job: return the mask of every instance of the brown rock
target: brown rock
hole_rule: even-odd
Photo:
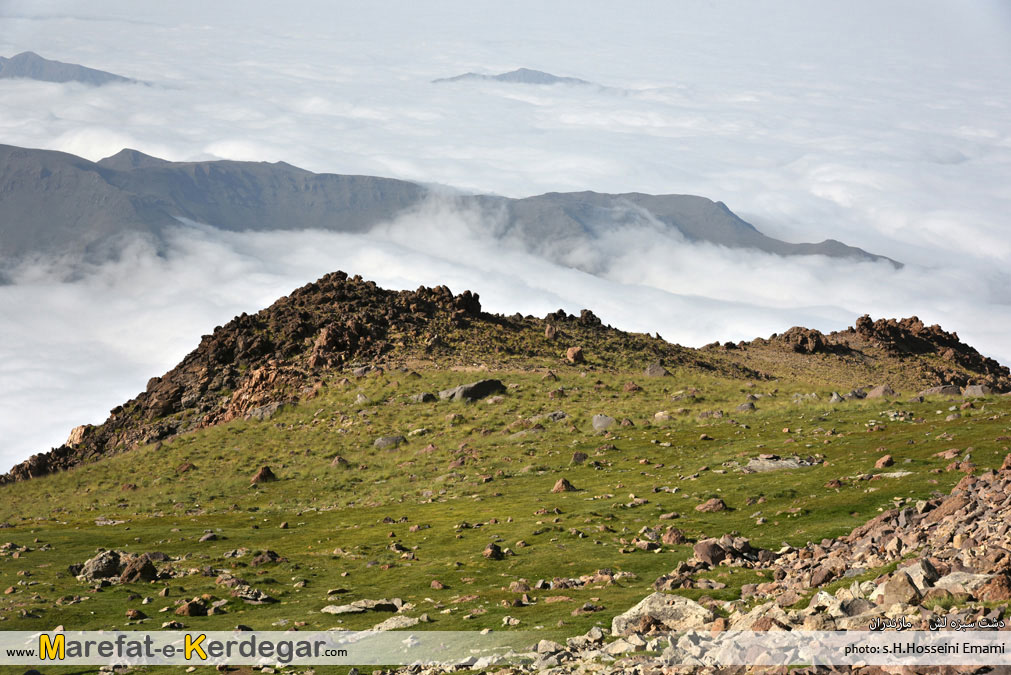
[[[139,620],[148,618],[146,614],[139,610],[135,609],[128,609],[126,612],[127,619],[134,620]]]
[[[258,471],[251,479],[251,483],[254,484],[276,481],[277,477],[268,466],[263,466]]]
[[[431,588],[435,590],[443,590],[447,587],[443,583],[437,580],[433,580],[430,585]]]
[[[584,356],[582,348],[578,346],[568,348],[566,355],[566,359],[571,363],[575,364],[584,362]]]
[[[921,593],[907,573],[899,571],[895,573],[892,577],[885,585],[883,593],[878,603],[888,608],[895,603],[912,604],[910,605],[918,604],[922,597]]]
[[[130,583],[140,581],[151,581],[157,578],[158,574],[158,570],[146,556],[139,556],[134,558],[129,562],[121,575],[120,580],[123,583]]]
[[[673,527],[668,527],[661,538],[662,543],[669,545],[680,545],[686,543],[687,540],[684,534],[680,529]]]
[[[560,478],[555,484],[551,491],[553,493],[569,492],[576,491],[576,488],[565,478]]]
[[[339,455],[334,457],[330,464],[331,468],[341,468],[345,469],[350,467],[350,463],[346,459]]]
[[[489,543],[482,553],[483,557],[490,560],[501,560],[505,557],[501,547],[494,543]]]
[[[545,327],[544,335],[546,339],[551,340],[555,338],[558,332],[556,327],[548,323]]]
[[[723,500],[718,498],[712,498],[707,501],[694,507],[696,511],[709,513],[710,512],[717,512],[726,510],[727,507]]]
[[[988,581],[976,591],[977,598],[984,602],[1006,602],[1011,600],[1011,580],[1007,576],[1002,574],[994,577]]]
[[[894,459],[890,454],[886,454],[877,460],[875,464],[875,468],[879,469],[891,466],[894,464]]]
[[[176,609],[175,614],[181,616],[191,616],[189,617],[203,616],[207,616],[207,608],[203,601],[198,599],[195,599],[182,604]]]
[[[711,538],[697,542],[692,548],[696,558],[708,565],[713,566],[717,565],[726,558],[727,552],[719,543],[716,539]]]

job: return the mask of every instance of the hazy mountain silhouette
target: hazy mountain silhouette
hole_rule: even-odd
[[[129,83],[137,81],[125,77],[75,64],[46,59],[33,52],[26,51],[9,58],[0,57],[0,78],[19,78],[61,83],[68,82],[78,82],[94,86],[98,86],[111,83]]]
[[[471,72],[451,77],[435,79],[433,83],[453,82],[473,80],[482,81],[492,81],[527,84],[547,85],[558,84],[593,84],[585,80],[569,77],[561,77],[546,72],[524,68],[520,68],[515,70],[494,75],[482,74]]]

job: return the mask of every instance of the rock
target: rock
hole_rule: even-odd
[[[401,615],[397,615],[389,618],[371,628],[374,631],[383,631],[396,630],[410,627],[416,625],[421,621],[418,618]]]
[[[140,620],[148,618],[146,614],[139,610],[135,609],[128,609],[126,612],[127,619],[132,620]]]
[[[82,581],[90,582],[102,579],[106,579],[120,576],[125,565],[121,560],[121,556],[119,552],[115,551],[105,551],[86,561],[82,566],[77,578]]]
[[[898,571],[907,574],[913,582],[921,591],[925,591],[932,586],[941,576],[929,559],[925,558],[920,558],[917,562],[898,569]]]
[[[433,402],[439,399],[432,393],[428,392],[420,392],[422,393],[415,394],[410,397],[410,401],[417,403],[424,403]]]
[[[632,608],[612,620],[611,633],[616,636],[625,636],[640,632],[648,632],[651,628],[674,632],[679,632],[701,628],[715,618],[711,611],[691,600],[677,595],[670,595],[658,592],[649,595]]]
[[[696,506],[694,510],[701,512],[707,512],[705,513],[723,511],[727,509],[727,507],[723,500],[718,498],[711,498],[705,502]]]
[[[505,557],[501,547],[494,543],[489,543],[482,553],[483,557],[490,560],[501,560]]]
[[[72,429],[68,438],[65,444],[70,447],[74,447],[82,443],[90,430],[94,428],[92,425],[80,425]]]
[[[584,362],[584,356],[582,348],[578,346],[567,348],[566,355],[566,359],[571,363],[575,364]]]
[[[188,616],[192,617],[207,616],[207,608],[203,601],[198,599],[195,599],[184,603],[176,609],[175,614],[179,616]]]
[[[505,393],[506,389],[505,385],[499,380],[495,379],[486,379],[475,382],[440,391],[439,394],[440,399],[447,400],[447,399],[459,402],[471,402],[494,394]]]
[[[282,556],[271,550],[267,550],[252,558],[250,562],[250,566],[257,566],[275,563],[283,560]]]
[[[894,464],[894,459],[890,454],[886,454],[877,460],[875,464],[875,468],[879,469],[891,466]]]
[[[395,435],[391,436],[378,437],[373,444],[374,448],[379,449],[394,449],[406,441],[406,437],[399,435]]]
[[[616,423],[615,418],[601,414],[595,414],[591,421],[591,425],[595,432],[601,433],[607,430]]]
[[[697,542],[693,547],[693,551],[696,558],[710,566],[716,566],[727,557],[727,551],[722,547],[716,539],[711,538]]]
[[[896,572],[892,577],[885,585],[879,603],[885,607],[889,607],[894,604],[899,603],[914,605],[921,601],[922,595],[913,582],[909,575],[904,572]]]
[[[446,585],[437,580],[433,580],[430,584],[430,588],[434,590],[442,590],[446,589]]]
[[[269,467],[265,465],[260,468],[252,478],[250,483],[257,484],[267,482],[272,482],[277,480],[276,476]]]
[[[573,453],[569,464],[580,465],[586,462],[588,458],[588,456],[585,452],[577,451]]]
[[[755,404],[750,401],[741,404],[737,406],[735,410],[739,412],[747,412],[754,411],[756,408]]]
[[[843,402],[845,399],[836,392],[832,392],[829,402],[834,404]]]
[[[1008,602],[1011,598],[1011,579],[1002,574],[994,577],[978,588],[975,593],[978,599],[984,602]]]
[[[330,463],[330,467],[335,468],[339,468],[346,469],[350,467],[350,463],[346,459],[339,455],[334,457]]]
[[[157,578],[158,574],[157,569],[146,555],[142,555],[133,558],[126,566],[120,577],[121,583],[130,583],[140,581],[151,581]]]
[[[576,488],[565,478],[560,478],[553,487],[551,491],[552,493],[571,492],[576,491]]]
[[[558,331],[556,327],[550,324],[546,324],[545,329],[544,335],[545,339],[549,340],[553,340],[557,335]]]
[[[875,387],[868,392],[867,393],[866,398],[871,399],[875,398],[892,397],[896,395],[896,392],[887,384],[883,384]]]
[[[660,361],[655,361],[647,366],[644,371],[644,375],[648,377],[663,377],[671,375],[666,368],[664,368]]]
[[[200,542],[206,542],[218,540],[218,536],[213,532],[206,532],[197,540]]]
[[[963,396],[968,397],[982,397],[990,395],[991,391],[992,391],[990,387],[986,385],[980,385],[970,385],[966,386],[963,392]]]
[[[827,566],[821,566],[812,573],[810,584],[811,587],[817,587],[829,582],[835,578],[836,574],[835,570]]]
[[[918,393],[918,395],[923,397],[936,395],[945,396],[957,396],[961,394],[961,391],[958,386],[952,385],[944,385],[942,386],[937,386],[926,389]]]
[[[668,545],[680,545],[686,543],[687,539],[683,532],[679,529],[674,527],[668,527],[665,531],[661,538],[662,543]]]

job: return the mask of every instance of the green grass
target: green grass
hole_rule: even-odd
[[[0,587],[17,589],[0,597],[0,629],[155,629],[177,617],[189,628],[230,629],[240,623],[259,629],[365,629],[387,617],[383,614],[336,617],[319,613],[323,606],[364,598],[399,597],[432,620],[419,629],[457,630],[502,629],[506,615],[520,619],[516,630],[539,629],[554,640],[582,633],[624,611],[650,592],[652,582],[691,554],[690,543],[653,552],[621,552],[643,527],[678,526],[692,539],[738,531],[758,546],[776,548],[842,535],[895,503],[948,492],[963,474],[942,471],[948,462],[933,455],[951,447],[973,447],[972,458],[980,467],[998,467],[1007,453],[1011,400],[993,397],[953,422],[944,422],[951,402],[856,401],[833,406],[825,402],[837,379],[818,385],[789,379],[745,381],[680,369],[669,378],[647,379],[636,370],[561,367],[553,362],[560,381],[542,380],[543,367],[494,372],[510,387],[499,403],[411,403],[408,396],[490,376],[484,373],[422,368],[416,378],[395,370],[337,386],[335,376],[322,394],[263,422],[233,421],[44,478],[2,487],[0,518],[15,527],[0,530],[0,543],[8,541],[34,549],[18,558],[0,557]],[[115,585],[95,593],[68,573],[68,565],[85,561],[100,547],[168,554],[185,576],[163,583]],[[174,617],[175,601],[197,595],[230,596],[200,571],[206,567],[227,569],[278,599],[278,604],[251,606],[232,599],[221,616]],[[538,602],[525,608],[508,606],[519,594],[507,591],[510,581],[588,575],[601,568],[631,572],[636,577],[611,585],[529,593]],[[818,467],[745,475],[733,467],[761,453],[825,457]],[[720,569],[710,574],[729,586],[719,591],[683,591],[692,598],[737,599],[741,585],[762,580],[754,573]],[[615,427],[607,437],[593,433],[589,420],[595,412],[632,420],[635,426]],[[543,432],[513,437],[532,424],[521,420],[557,410],[569,414],[562,422],[541,421]],[[516,553],[502,561],[484,560],[482,550],[492,540]],[[250,568],[253,552],[271,549],[288,561]],[[375,450],[373,440],[392,433],[409,437],[397,450]],[[693,508],[713,495],[724,499],[730,511],[704,514]],[[250,488],[250,478],[262,465],[269,465],[280,480]],[[748,393],[761,395],[754,413],[732,413]],[[579,490],[553,495],[550,487],[563,475]],[[873,462],[886,452],[895,456],[896,466],[875,471]],[[911,471],[903,478],[857,480],[856,476]],[[595,614],[571,615],[587,601],[607,608]],[[792,394],[819,391],[821,400],[796,404]],[[142,609],[151,619],[128,624],[126,609]],[[698,420],[700,411],[727,410],[725,418]],[[409,561],[388,547],[395,541],[414,552]],[[697,387],[698,397],[673,401],[673,393]],[[244,546],[252,552],[241,558],[224,558],[224,552]],[[575,450],[590,455],[582,467],[569,464]],[[329,466],[336,454],[351,463],[347,470]],[[197,543],[206,529],[218,533],[218,541]],[[656,424],[653,414],[670,410],[673,420]],[[622,386],[633,379],[644,390],[626,394]],[[95,526],[98,518],[126,521],[119,525]],[[74,594],[88,599],[72,604],[55,603]],[[840,490],[823,487],[835,477],[845,481]],[[911,413],[894,421],[884,414],[888,410]],[[670,510],[681,515],[671,522],[658,519]],[[629,508],[633,495],[649,502]],[[179,475],[184,461],[197,467]],[[433,579],[449,588],[431,590]],[[371,402],[355,404],[359,392]],[[548,398],[561,387],[565,397]]]

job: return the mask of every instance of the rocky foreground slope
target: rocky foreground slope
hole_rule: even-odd
[[[695,542],[695,556],[655,582],[656,592],[613,619],[610,632],[596,628],[563,644],[543,639],[525,658],[527,665],[510,667],[496,672],[586,673],[652,675],[680,672],[750,672],[750,666],[722,667],[702,654],[694,630],[714,635],[724,631],[812,631],[869,630],[877,621],[901,622],[907,630],[960,630],[958,626],[1007,625],[1011,600],[1011,547],[1009,539],[1011,508],[1011,458],[1009,454],[1000,470],[965,476],[949,495],[891,509],[840,538],[828,539],[799,548],[785,547],[777,551],[756,550],[742,537],[731,535]],[[769,581],[743,588],[742,599],[723,603],[704,597],[697,602],[666,590],[699,587],[698,574],[727,567],[750,567],[768,572]],[[894,668],[862,667],[790,669],[757,668],[760,672],[807,673],[844,671],[871,674],[899,672]],[[948,667],[945,672],[975,673],[996,672],[989,666]],[[896,570],[868,578],[867,569],[880,568],[897,562]],[[936,667],[904,667],[903,673],[938,672]],[[441,673],[441,669],[404,669],[399,672]],[[494,666],[494,658],[475,665]]]
[[[560,310],[544,318],[492,315],[482,311],[479,296],[468,291],[455,295],[445,286],[397,292],[378,288],[375,283],[337,271],[301,288],[254,315],[243,314],[201,339],[200,345],[168,373],[150,380],[144,393],[113,409],[104,424],[77,427],[64,445],[20,463],[0,479],[0,483],[41,476],[237,418],[267,418],[283,405],[310,398],[334,379],[376,368],[402,368],[415,361],[433,367],[479,363],[494,368],[527,368],[546,365],[614,369],[653,369],[645,374],[662,376],[670,368],[685,368],[743,379],[805,378],[841,387],[884,381],[899,389],[957,394],[968,384],[999,393],[1011,389],[1009,370],[936,326],[926,326],[915,317],[899,321],[859,318],[854,328],[826,335],[803,327],[747,343],[718,343],[696,350],[665,342],[659,337],[625,333],[605,325],[588,309],[577,318]]]

